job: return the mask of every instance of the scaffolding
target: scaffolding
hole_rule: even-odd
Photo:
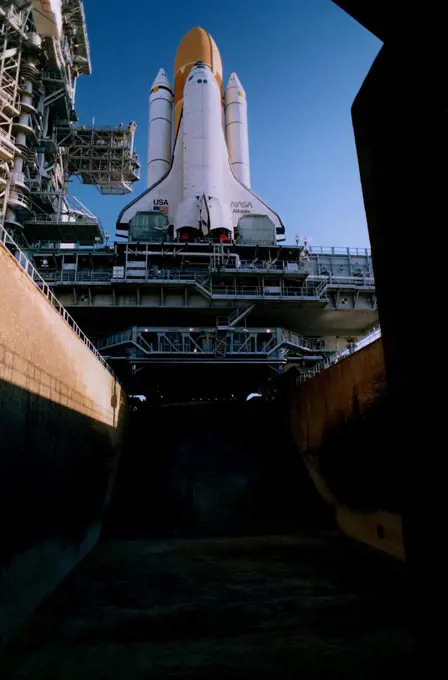
[[[140,166],[137,155],[134,151],[134,137],[136,124],[132,122],[126,127],[121,126],[115,127],[88,128],[84,126],[59,126],[55,129],[56,141],[64,150],[64,168],[67,176],[78,176],[84,184],[96,186],[103,195],[119,195],[131,193],[133,183],[139,179],[139,170]]]
[[[90,51],[84,9],[82,0],[64,0],[63,5],[63,18],[64,34],[69,40],[72,47],[73,56],[72,63],[72,68],[76,75],[91,75],[91,64]]]
[[[77,242],[81,245],[90,244],[96,241],[104,242],[104,232],[101,224],[97,217],[90,212],[77,198],[63,190],[57,191],[45,191],[43,197],[47,202],[37,200],[39,196],[39,191],[34,194],[31,206],[33,211],[23,225],[25,234],[28,241],[35,240],[44,241]]]
[[[0,223],[3,223],[6,214],[10,192],[10,176],[12,162],[17,152],[13,130],[14,119],[20,114],[20,102],[19,91],[21,56],[20,42],[26,35],[25,30],[30,10],[25,10],[15,3],[2,0],[0,4]]]
[[[104,241],[104,233],[98,220],[83,206],[74,204],[74,198],[68,194],[67,183],[71,176],[78,176],[84,184],[96,185],[102,194],[123,194],[131,192],[133,184],[139,178],[139,163],[134,148],[135,123],[131,123],[126,127],[89,129],[74,125],[78,119],[74,108],[77,77],[91,73],[90,49],[82,0],[61,0],[60,8],[33,0],[0,0],[0,221],[19,243],[28,246],[43,240],[72,241],[88,245]]]
[[[314,363],[321,362],[328,352],[323,341],[309,339],[281,328],[248,328],[244,327],[210,328],[181,328],[132,327],[132,328],[96,341],[96,347],[106,359],[124,359],[132,362],[136,361],[175,360],[179,362],[186,360],[193,360],[199,363],[203,360],[235,359],[248,364],[254,360],[270,363],[286,363],[289,354],[297,358],[307,357]]]

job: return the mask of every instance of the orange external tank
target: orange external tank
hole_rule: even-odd
[[[210,34],[204,29],[200,27],[195,27],[188,32],[183,38],[178,48],[175,59],[174,70],[174,140],[176,140],[179,126],[183,103],[183,93],[185,84],[188,76],[193,66],[199,61],[203,62],[209,66],[213,73],[221,90],[222,90],[222,63],[218,48]]]

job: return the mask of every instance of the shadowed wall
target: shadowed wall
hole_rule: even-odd
[[[90,351],[21,269],[12,255],[0,244],[0,515],[2,519],[0,550],[0,638],[8,634],[27,617],[36,606],[95,544],[100,533],[102,514],[111,494],[126,411],[124,397],[119,384]]]

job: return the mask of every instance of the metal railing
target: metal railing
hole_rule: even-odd
[[[42,268],[39,273],[47,282],[52,283],[99,283],[103,282],[108,283],[111,281],[111,274],[106,272],[82,271],[69,270],[65,271],[46,271],[46,269]]]
[[[189,284],[194,284],[205,289],[208,295],[212,295],[220,297],[267,298],[277,297],[294,298],[315,298],[325,300],[329,289],[339,288],[343,289],[354,288],[361,291],[365,289],[374,289],[375,285],[374,278],[365,276],[353,277],[345,277],[309,276],[306,280],[305,285],[298,287],[273,286],[267,284],[263,286],[213,284],[209,276],[192,272],[164,269],[146,269],[143,262],[141,268],[135,267],[122,268],[122,273],[114,275],[114,271],[74,270],[54,270],[40,268],[40,275],[47,281],[53,283],[109,283],[113,282],[134,283],[153,283],[165,281]]]
[[[144,265],[141,271],[135,267],[127,267],[126,279],[141,279],[147,281],[164,280],[193,282],[200,279],[202,276],[197,274],[188,272],[183,272],[179,270],[159,269],[152,269],[145,271],[144,277],[134,273],[136,269],[141,272],[144,268]],[[134,276],[132,276],[133,272]]]
[[[90,340],[77,324],[73,318],[62,305],[53,293],[49,285],[42,277],[25,255],[20,248],[2,225],[0,225],[0,244],[12,254],[21,268],[35,285],[45,296],[54,309],[56,310],[68,325],[95,356],[111,375],[117,380],[116,376],[111,368]]]
[[[355,343],[355,352],[370,344],[381,337],[381,330],[379,326],[368,333],[368,334]]]
[[[94,283],[103,282],[107,283],[114,282],[142,283],[163,280],[168,280],[174,282],[200,282],[200,278],[193,274],[182,273],[175,270],[164,270],[157,274],[148,272],[144,276],[139,276],[137,272],[133,277],[130,269],[127,276],[114,276],[112,272],[100,272],[93,270],[80,271],[72,270],[48,270],[41,268],[39,274],[47,281],[53,283],[81,283],[90,282]]]
[[[54,214],[50,215],[46,214],[36,214],[30,219],[26,220],[26,223],[35,224],[45,224],[52,223],[63,226],[88,226],[92,225],[97,226],[101,226],[99,221],[96,217],[83,216],[79,216],[72,213],[65,213],[60,215]]]
[[[208,295],[229,298],[289,298],[302,298],[325,299],[326,282],[322,282],[316,286],[303,286],[299,288],[282,287],[278,286],[278,290],[274,290],[268,286],[229,286],[211,285],[209,279],[198,275],[185,273],[174,270],[162,270],[156,274],[147,272],[141,276],[136,273],[134,276],[127,275],[123,277],[113,277],[112,273],[89,271],[48,271],[41,269],[40,274],[46,281],[53,284],[58,283],[109,283],[113,282],[134,283],[146,283],[164,281],[183,283],[192,283],[205,290]]]
[[[324,299],[324,293],[316,287],[309,287],[305,286],[298,288],[283,288],[279,286],[277,291],[270,290],[269,286],[261,287],[263,286],[213,286],[211,292],[212,296],[231,298],[235,297],[248,298],[264,298],[271,299],[278,298],[299,299],[303,298]]]
[[[353,344],[353,348],[345,348],[332,354],[325,359],[309,369],[305,371],[301,371],[297,379],[299,384],[305,382],[314,377],[323,371],[329,368],[343,359],[355,353],[375,341],[381,337],[381,331],[380,327],[376,327],[369,332],[369,333]]]
[[[67,79],[65,75],[62,73],[58,73],[46,71],[42,71],[41,76],[42,80],[52,81],[60,83],[65,83]]]
[[[349,288],[353,287],[357,288],[370,287],[375,287],[375,281],[374,277],[363,274],[358,276],[345,276],[323,275],[323,274],[319,276],[311,275],[306,279],[310,282],[325,281],[328,287]]]
[[[232,270],[254,272],[267,272],[290,273],[296,274],[297,273],[306,273],[309,271],[309,267],[301,263],[295,262],[289,262],[282,260],[275,262],[264,261],[262,260],[255,262],[251,260],[241,260],[238,268],[234,265],[226,264],[221,265],[221,271]],[[289,268],[288,265],[295,265],[294,268]]]
[[[371,249],[369,248],[338,247],[328,246],[330,247],[322,246],[308,246],[307,251],[312,254],[331,254],[329,255],[337,254],[352,255],[367,256],[371,256]]]
[[[44,241],[39,241],[33,244],[33,251],[48,251],[48,250],[61,252],[65,253],[69,250],[92,251],[102,251],[109,252],[114,248],[106,243],[95,243],[87,245],[83,245],[77,242]]]

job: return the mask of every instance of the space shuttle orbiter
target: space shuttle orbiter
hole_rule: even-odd
[[[285,230],[279,216],[251,191],[246,96],[238,77],[233,73],[222,96],[222,65],[219,52],[213,39],[204,29],[197,27],[184,36],[178,49],[175,62],[174,93],[164,70],[160,70],[151,88],[148,148],[148,188],[119,214],[116,236],[128,237],[130,221],[138,214],[158,214],[160,219],[173,227],[176,238],[192,240],[203,238],[233,239],[243,219],[246,233],[248,227],[257,231],[257,225],[271,224],[277,240],[283,240]]]

